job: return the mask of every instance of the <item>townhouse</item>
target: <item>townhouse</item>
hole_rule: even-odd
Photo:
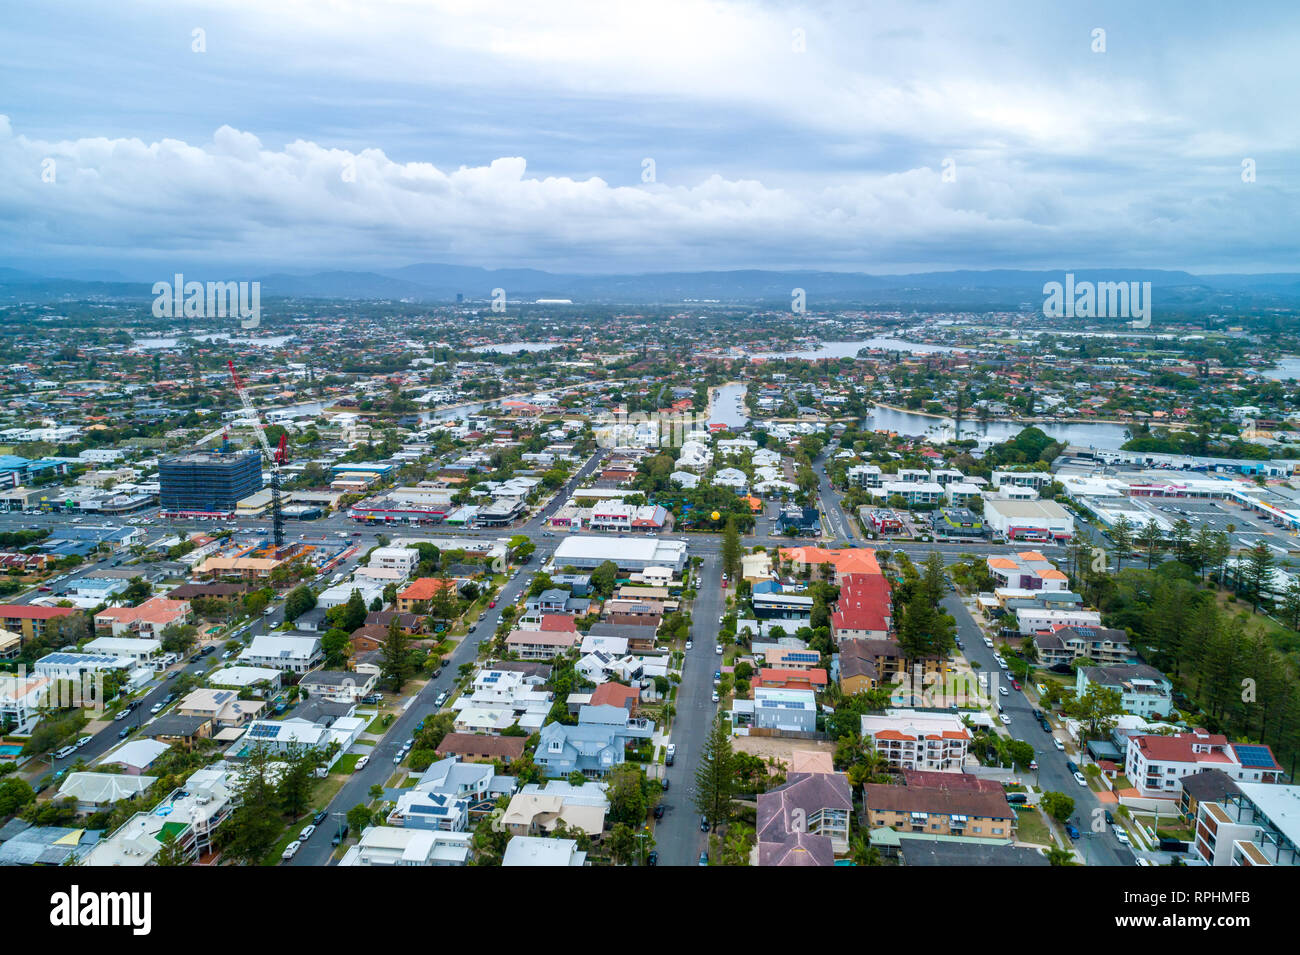
[[[1136,734],[1128,737],[1125,755],[1125,774],[1142,796],[1174,798],[1178,796],[1182,778],[1205,769],[1219,769],[1235,783],[1278,783],[1283,771],[1267,745],[1230,743],[1225,736],[1197,728],[1190,732],[1168,735]]]

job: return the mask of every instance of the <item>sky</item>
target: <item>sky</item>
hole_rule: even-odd
[[[875,1],[820,3],[538,0],[121,0],[7,5],[0,21],[0,265],[47,274],[111,274],[144,279],[186,268],[223,279],[282,270],[383,269],[424,262],[591,273],[750,268],[809,268],[880,273],[989,268],[1166,268],[1202,272],[1300,271],[1300,3]]]

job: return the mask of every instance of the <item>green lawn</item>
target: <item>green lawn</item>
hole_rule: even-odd
[[[345,754],[339,758],[330,772],[334,774],[347,775],[352,774],[355,770],[356,763],[360,757],[360,754]]]
[[[1030,843],[1048,846],[1055,845],[1056,841],[1041,814],[1037,809],[1030,807],[1024,808],[1017,806],[1017,836],[1020,841]]]

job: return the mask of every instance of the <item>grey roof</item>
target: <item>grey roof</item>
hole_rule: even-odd
[[[899,843],[905,866],[1050,866],[1048,859],[1037,850],[1001,844],[989,844],[970,842],[942,841],[931,838],[899,834]]]
[[[62,865],[70,855],[82,856],[96,844],[102,835],[101,831],[82,830],[71,828],[47,826],[34,826],[26,829],[0,844],[0,865]],[[75,833],[81,833],[77,845],[54,845],[60,840]]]
[[[832,866],[834,862],[833,846],[829,837],[808,832],[791,832],[779,841],[759,842],[759,866],[780,866],[784,867],[799,866]]]
[[[1183,790],[1199,802],[1209,801],[1214,802],[1222,800],[1228,795],[1239,791],[1238,786],[1227,774],[1217,769],[1204,769],[1197,772],[1183,776],[1180,781]]]
[[[181,738],[193,736],[205,725],[212,722],[212,718],[205,716],[185,716],[177,714],[164,714],[147,725],[143,735],[153,738],[164,737],[177,737]]]

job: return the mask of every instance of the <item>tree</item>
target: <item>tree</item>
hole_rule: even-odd
[[[35,802],[36,795],[33,789],[25,780],[18,778],[9,778],[0,783],[0,818],[16,814],[21,809],[30,803]]]
[[[1066,866],[1075,864],[1073,853],[1069,850],[1059,846],[1053,846],[1047,850],[1046,856],[1051,866]]]
[[[224,824],[218,828],[216,838],[225,856],[236,862],[249,865],[262,863],[280,835],[282,827],[278,811],[278,801],[271,777],[272,753],[264,746],[259,744],[247,755],[243,769],[234,786],[236,808]]]
[[[1143,526],[1137,536],[1137,543],[1147,557],[1147,569],[1151,568],[1152,564],[1158,560],[1164,550],[1164,541],[1159,527],[1153,518]]]
[[[741,568],[741,541],[740,534],[734,518],[728,517],[723,532],[721,544],[721,552],[722,570],[733,580],[738,579]]]
[[[380,677],[391,687],[393,693],[399,693],[413,671],[408,645],[407,637],[400,627],[398,617],[394,616],[390,622],[387,635],[381,649]]]
[[[954,618],[941,609],[940,602],[946,589],[942,558],[937,552],[931,552],[924,562],[921,576],[911,587],[911,592],[904,600],[899,628],[898,644],[909,669],[913,661],[946,656],[954,645],[956,626]]]
[[[614,822],[623,822],[636,827],[643,823],[650,805],[647,790],[647,780],[642,769],[636,763],[623,763],[609,772],[606,779],[608,786],[605,794],[609,802],[608,818]]]
[[[322,763],[319,750],[292,744],[281,756],[281,761],[284,765],[277,786],[277,795],[283,812],[290,817],[300,816],[308,808],[314,780],[314,772]]]
[[[590,583],[593,590],[602,597],[607,597],[611,595],[617,582],[618,568],[614,562],[607,560],[598,565],[590,574]]]
[[[1252,610],[1257,610],[1267,588],[1271,582],[1274,573],[1275,561],[1271,549],[1261,540],[1246,553],[1246,563],[1243,571],[1238,561],[1238,567],[1252,602]]]
[[[730,817],[731,800],[735,784],[731,738],[721,718],[718,714],[714,719],[710,734],[706,737],[695,776],[695,792],[692,798],[696,810],[714,827],[724,824]]]
[[[616,864],[625,865],[629,864],[635,856],[637,851],[637,839],[631,827],[624,823],[615,823],[605,841],[612,859]]]
[[[1086,738],[1097,739],[1107,733],[1114,727],[1117,717],[1122,711],[1122,699],[1119,690],[1090,683],[1084,694],[1066,706],[1066,712],[1078,719],[1086,728]]]
[[[344,630],[350,634],[364,625],[367,615],[367,607],[363,597],[358,589],[353,589],[340,615],[339,628]]]
[[[348,633],[340,629],[332,628],[321,637],[321,648],[325,656],[324,665],[326,669],[337,670],[345,669],[351,648],[350,637]]]
[[[1122,514],[1110,528],[1109,535],[1116,564],[1116,574],[1121,569],[1123,559],[1131,553],[1134,543],[1134,527],[1126,515]]]
[[[350,828],[359,836],[363,830],[371,825],[374,817],[372,812],[365,804],[359,803],[347,811],[346,820]]]
[[[152,861],[156,866],[165,867],[173,867],[184,866],[187,862],[184,850],[179,841],[174,831],[168,831],[161,840],[162,846]]]
[[[1063,824],[1072,814],[1075,807],[1075,800],[1062,792],[1050,791],[1044,793],[1040,801],[1041,808],[1050,816],[1058,822]]]
[[[315,607],[317,603],[316,594],[305,584],[300,584],[287,595],[284,605],[285,619],[292,622],[302,615]]]

